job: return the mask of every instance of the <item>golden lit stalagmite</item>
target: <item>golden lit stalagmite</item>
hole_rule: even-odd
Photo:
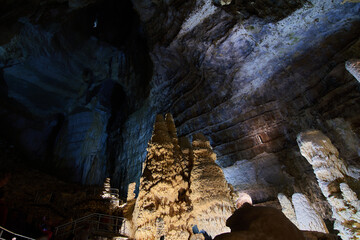
[[[212,149],[208,140],[202,134],[194,134],[192,146],[186,137],[178,140],[175,125],[171,115],[167,114],[165,120],[161,115],[157,116],[152,137],[147,150],[148,151],[143,173],[140,181],[139,194],[135,204],[132,220],[133,237],[138,240],[145,239],[159,239],[163,236],[165,239],[186,240],[204,236],[194,233],[193,229],[203,230],[213,236],[230,230],[225,224],[228,217],[232,214],[234,207],[230,194],[230,189],[220,167],[215,164],[216,156]]]
[[[161,115],[157,116],[152,137],[147,149],[148,153],[146,159],[144,171],[141,179],[139,193],[135,206],[133,216],[133,220],[135,232],[135,239],[159,239],[166,234],[166,239],[188,239],[190,234],[187,230],[186,222],[189,205],[184,196],[188,194],[188,182],[184,180],[184,169],[182,156],[176,133],[176,129],[171,115],[167,113],[165,121]]]
[[[194,160],[190,180],[191,185],[190,187],[191,191],[190,198],[192,203],[193,209],[189,220],[189,224],[198,226],[199,230],[204,229],[207,233],[213,237],[219,234],[231,231],[226,225],[226,219],[231,216],[232,212],[235,210],[234,205],[231,199],[230,190],[221,168],[215,163],[216,155],[213,151],[209,141],[201,134],[194,134],[192,144],[194,155]]]

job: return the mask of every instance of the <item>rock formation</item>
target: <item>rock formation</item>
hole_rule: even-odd
[[[199,230],[204,230],[209,234],[214,236],[219,233],[228,231],[225,225],[225,221],[231,214],[233,210],[233,204],[230,194],[230,190],[220,167],[215,164],[216,155],[212,151],[209,141],[202,134],[194,134],[192,148],[185,139],[181,139],[181,150],[178,139],[175,126],[171,115],[167,113],[165,120],[161,115],[157,116],[152,137],[147,149],[147,155],[140,183],[139,194],[136,201],[132,219],[135,239],[159,239],[163,236],[167,239],[188,239],[193,234],[192,227],[196,225]]]
[[[227,181],[234,186],[235,191],[240,192],[245,192],[249,194],[255,202],[264,202],[270,199],[274,199],[281,190],[287,185],[293,181],[282,169],[283,167],[276,155],[271,153],[263,153],[249,160],[240,160],[231,166],[223,169]]]
[[[352,60],[348,60],[345,64],[347,70],[360,82],[360,59],[350,59]]]
[[[331,142],[329,138],[325,136],[322,132],[315,130],[311,130],[299,134],[297,140],[301,153],[308,161],[312,165],[320,187],[324,195],[327,199],[332,208],[333,216],[335,219],[334,228],[339,230],[339,234],[343,240],[354,239],[358,239],[360,236],[360,208],[359,201],[356,194],[349,186],[349,184],[354,182],[354,179],[350,177],[348,169],[344,162],[339,156],[339,152]]]
[[[181,153],[177,138],[175,126],[171,115],[167,114],[165,119],[158,114],[154,127],[153,135],[147,149],[148,152],[145,163],[145,167],[141,179],[139,193],[135,206],[133,218],[135,233],[135,239],[159,239],[164,235],[168,239],[188,239],[190,235],[187,229],[186,218],[186,214],[191,210],[187,200],[189,193],[189,183],[185,179]]]
[[[309,201],[306,197],[306,196],[300,193],[294,193],[292,196],[292,202],[294,206],[295,211],[299,229],[305,231],[312,231],[319,232],[328,233],[327,227],[326,226],[322,218],[321,217],[311,205]]]
[[[226,225],[226,219],[230,216],[234,209],[234,205],[232,201],[228,185],[221,168],[215,163],[216,155],[212,150],[210,143],[202,134],[194,134],[193,137],[192,145],[194,156],[194,160],[190,178],[191,187],[190,188],[190,198],[193,209],[189,221],[189,225],[197,225],[199,229],[203,229],[211,236],[215,236],[221,233],[231,231]]]
[[[296,226],[299,228],[299,223],[298,223],[294,208],[293,207],[290,200],[283,194],[281,193],[278,194],[278,199],[282,208],[282,211],[287,218]]]

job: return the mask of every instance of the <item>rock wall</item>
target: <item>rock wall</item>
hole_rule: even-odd
[[[360,60],[358,59],[350,59],[352,60],[348,60],[345,64],[347,70],[360,82]]]
[[[186,139],[178,140],[175,125],[171,115],[167,114],[165,119],[160,114],[156,118],[153,134],[147,149],[147,155],[140,183],[139,192],[132,217],[135,239],[159,239],[163,236],[167,239],[187,239],[194,234],[192,229],[195,225],[199,230],[203,230],[213,236],[223,232],[229,231],[225,224],[226,219],[231,215],[234,208],[230,194],[230,190],[220,167],[215,164],[216,155],[212,151],[209,141],[200,133],[193,136],[192,148]]]
[[[145,156],[141,151],[151,136],[150,128],[156,112],[171,112],[178,127],[179,136],[189,136],[196,132],[202,132],[208,137],[217,155],[217,163],[224,168],[230,167],[226,177],[235,181],[236,177],[232,172],[236,169],[247,173],[245,169],[251,169],[256,157],[261,158],[261,154],[271,154],[276,161],[271,160],[277,168],[290,175],[288,183],[281,187],[275,184],[267,183],[254,191],[256,202],[275,200],[279,189],[290,196],[295,192],[306,192],[312,202],[320,202],[319,207],[324,216],[329,209],[319,189],[309,164],[297,153],[296,140],[296,133],[312,126],[321,126],[329,131],[327,120],[341,118],[355,130],[358,129],[356,113],[347,109],[359,109],[357,83],[345,70],[344,62],[357,55],[359,27],[359,4],[322,1],[282,1],[276,6],[268,0],[265,9],[258,0],[254,5],[234,1],[229,5],[220,7],[210,1],[197,1],[190,5],[173,1],[154,4],[150,1],[133,1],[135,8],[146,22],[147,34],[152,41],[151,55],[154,66],[149,99],[142,109],[129,117],[123,130],[127,132],[125,139],[130,142],[119,155],[118,164],[130,167],[131,171],[119,173],[127,184],[140,178],[137,173]],[[176,19],[170,27],[166,19]],[[171,35],[164,34],[171,26]],[[258,183],[252,177],[252,183],[259,187]],[[240,180],[234,186],[243,184]],[[358,156],[354,155],[354,162]],[[158,35],[154,34],[156,28]]]
[[[103,163],[106,162],[106,146],[107,134],[106,130],[109,114],[103,111],[96,111],[94,112],[88,109],[83,109],[69,115],[69,116],[61,130],[56,143],[55,154],[55,163],[58,168],[64,171],[63,174],[67,174],[68,177],[83,183],[101,184],[106,176],[106,165]]]
[[[300,133],[297,140],[302,155],[305,157],[312,166],[322,192],[331,206],[335,220],[334,228],[338,230],[342,239],[358,239],[360,235],[360,222],[358,217],[359,213],[359,202],[357,195],[354,191],[358,190],[358,179],[353,179],[354,175],[349,170],[345,162],[339,157],[339,153],[328,137],[325,136],[322,132],[315,130]],[[350,183],[356,189],[352,190],[349,186]]]

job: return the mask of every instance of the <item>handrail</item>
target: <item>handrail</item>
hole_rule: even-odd
[[[4,231],[5,231],[16,236],[31,240],[36,240],[33,238],[27,237],[13,232],[1,226],[0,225],[0,229],[2,229],[0,237],[0,239],[2,239],[1,236],[3,232]]]
[[[85,219],[89,218],[93,216],[100,216],[109,217],[116,218],[125,219],[125,218],[117,216],[103,214],[97,213],[92,213],[92,214],[82,217],[67,223],[60,225],[57,227],[55,228],[60,228],[66,226],[75,222],[79,222]]]
[[[78,226],[81,226],[84,222],[91,223],[95,223],[97,224],[97,228],[99,228],[99,224],[102,225],[112,226],[114,227],[118,226],[122,226],[125,219],[125,218],[117,216],[102,214],[98,213],[95,213],[88,215],[70,222],[61,225],[57,227],[56,226],[55,236],[58,236],[68,234],[72,232],[74,233],[78,228],[79,230]],[[101,220],[102,218],[116,220],[116,224],[112,223],[102,223]],[[71,226],[71,229],[69,229],[69,226]],[[67,232],[62,232],[65,230]],[[114,231],[109,231],[112,232]]]

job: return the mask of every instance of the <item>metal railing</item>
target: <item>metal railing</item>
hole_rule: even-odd
[[[64,239],[71,234],[75,235],[80,232],[84,231],[90,234],[102,236],[106,236],[110,235],[114,237],[119,236],[126,237],[125,232],[125,225],[124,223],[125,219],[121,217],[95,213],[56,227],[55,234],[55,239]]]
[[[0,240],[4,240],[2,239],[6,240],[2,237],[4,233],[5,232],[7,232],[10,236],[11,234],[11,238],[15,237],[17,239],[23,239],[36,240],[33,238],[27,237],[13,232],[5,228],[0,226]]]

